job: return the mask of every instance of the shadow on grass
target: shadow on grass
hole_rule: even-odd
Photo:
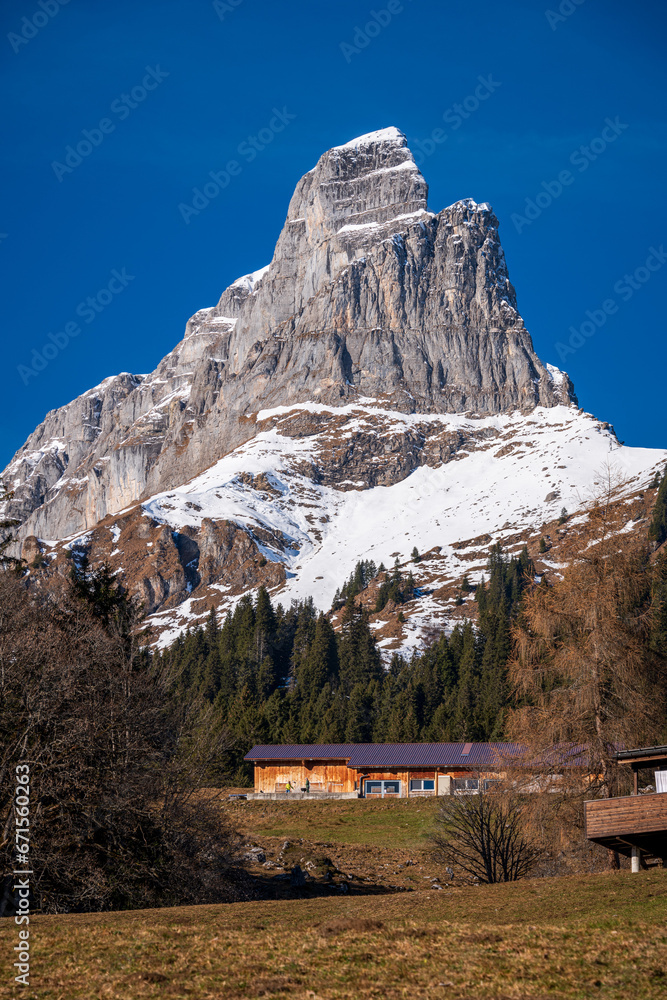
[[[411,888],[362,882],[352,879],[326,881],[322,879],[307,879],[305,884],[294,884],[292,880],[284,875],[253,874],[251,876],[256,899],[305,899],[341,897],[391,895],[415,891]]]

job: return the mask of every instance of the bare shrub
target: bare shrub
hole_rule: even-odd
[[[455,871],[462,872],[464,880],[491,883],[514,881],[528,875],[537,862],[539,850],[524,832],[524,817],[525,805],[522,797],[513,792],[493,791],[470,795],[455,795],[445,798],[436,820],[436,832],[431,836],[441,859]]]
[[[0,572],[0,845],[5,889],[0,912],[12,912],[13,770],[19,762],[30,766],[32,892],[34,908],[47,912],[99,910],[220,901],[247,895],[236,872],[237,839],[216,804],[192,799],[212,759],[212,744],[204,738],[205,726],[171,704],[162,682],[136,638],[137,609],[120,595],[98,586],[95,604],[68,587],[57,596],[29,593],[14,575]],[[225,746],[224,733],[215,733],[215,752]]]

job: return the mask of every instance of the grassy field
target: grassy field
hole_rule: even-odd
[[[0,999],[20,996],[29,1000],[154,1000],[242,1000],[258,997],[292,1000],[443,998],[450,1000],[590,1000],[593,996],[613,1000],[667,1000],[667,870],[652,869],[634,876],[624,871],[533,879],[506,885],[455,887],[445,881],[427,841],[436,804],[428,801],[350,802],[271,802],[225,803],[224,808],[249,841],[265,847],[268,866],[250,865],[251,873],[268,884],[274,878],[278,897],[257,902],[106,914],[35,917],[31,923],[31,986],[14,987],[12,963],[17,929],[11,920],[0,921]],[[294,890],[283,873],[305,858],[326,854],[332,861],[335,876]]]
[[[667,870],[635,874],[620,873],[536,880],[506,885],[385,896],[277,901],[111,914],[36,918],[31,926],[34,946],[30,987],[13,988],[10,952],[14,927],[3,922],[1,998],[20,996],[34,1000],[90,1000],[94,998],[177,998],[201,1000],[271,997],[292,1000],[347,998],[447,998],[451,1000],[543,1000],[547,998],[653,1000],[667,995]]]
[[[396,800],[331,800],[318,802],[271,800],[264,802],[255,800],[226,804],[225,808],[236,828],[251,837],[280,837],[289,838],[306,837],[310,840],[343,844],[414,849],[426,848],[439,802],[434,798]]]

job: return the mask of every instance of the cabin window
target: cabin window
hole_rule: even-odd
[[[499,779],[484,779],[483,784],[483,789],[485,792],[488,791],[500,783]]]
[[[453,783],[455,792],[474,792],[479,791],[479,780],[475,778],[455,778]]]
[[[411,779],[410,784],[410,791],[433,791],[435,787],[434,779]]]
[[[383,781],[366,779],[364,786],[365,796],[379,796],[384,797],[387,795],[396,796],[400,796],[401,782],[394,780],[389,780]]]

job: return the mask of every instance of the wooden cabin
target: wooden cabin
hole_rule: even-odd
[[[254,795],[259,797],[289,794],[333,797],[400,798],[473,793],[479,790],[486,790],[501,777],[506,755],[519,753],[521,748],[509,743],[459,743],[385,744],[275,745],[255,746],[244,758],[254,763]]]
[[[588,839],[632,858],[632,872],[638,872],[641,866],[646,866],[647,859],[654,859],[667,868],[667,745],[619,752],[615,754],[617,761],[631,766],[634,777],[633,795],[591,800],[585,803],[586,835]],[[656,792],[640,794],[638,776],[641,769],[654,769]]]

